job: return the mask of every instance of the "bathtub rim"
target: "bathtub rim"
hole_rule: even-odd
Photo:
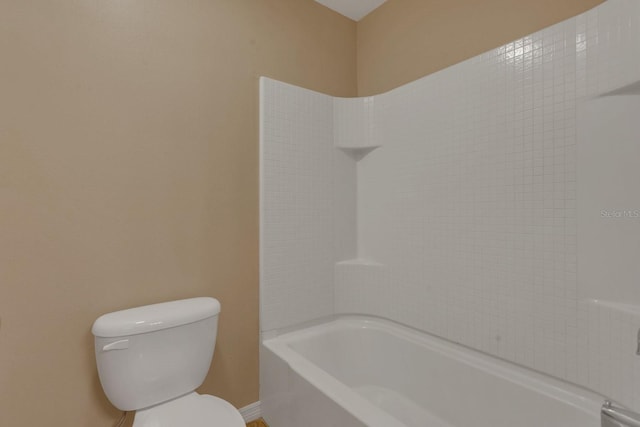
[[[561,402],[599,420],[602,403],[608,399],[603,395],[583,387],[515,363],[406,325],[381,317],[357,314],[339,314],[276,330],[261,333],[261,340],[263,345],[286,363],[290,369],[310,383],[352,415],[370,427],[404,427],[404,424],[356,393],[348,386],[296,351],[291,344],[297,341],[311,338],[333,330],[348,328],[354,329],[368,329],[390,334],[455,360],[519,386]],[[346,400],[350,404],[343,404]]]

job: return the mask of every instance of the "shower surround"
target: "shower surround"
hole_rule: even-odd
[[[335,98],[262,77],[261,81],[261,332],[266,339],[293,326],[340,314],[353,313],[380,316],[588,388],[640,411],[640,357],[635,356],[635,336],[640,323],[640,270],[630,249],[640,250],[640,220],[627,213],[640,209],[640,198],[634,185],[597,189],[602,177],[619,175],[640,183],[640,119],[640,1],[610,0],[588,12],[381,95],[352,99]],[[607,143],[609,158],[599,162],[598,150]],[[619,272],[609,284],[606,271]],[[611,205],[610,193],[618,194],[617,205]],[[620,240],[605,238],[617,232]]]

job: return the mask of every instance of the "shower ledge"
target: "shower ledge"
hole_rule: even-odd
[[[341,265],[348,266],[346,265],[357,266],[383,266],[383,264],[377,262],[370,259],[360,258],[355,258],[346,260],[336,262],[336,265]]]
[[[586,304],[606,308],[615,312],[620,312],[640,317],[640,305],[631,304],[605,300],[595,299],[588,299],[582,301],[586,303]]]
[[[356,162],[360,161],[370,153],[381,146],[367,146],[355,147],[339,146],[335,146],[346,154]]]
[[[598,97],[614,96],[627,95],[640,95],[640,80],[616,89],[603,93],[597,96]]]

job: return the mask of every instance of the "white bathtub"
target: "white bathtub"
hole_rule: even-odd
[[[352,426],[397,427],[599,427],[603,397],[574,386],[388,321],[361,317],[344,317],[327,323],[284,334],[263,341],[261,360],[261,401],[264,418],[274,427],[348,427]]]

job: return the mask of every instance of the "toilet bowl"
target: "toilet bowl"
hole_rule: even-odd
[[[177,399],[149,408],[136,411],[133,427],[176,427],[180,426],[191,427],[244,427],[245,425],[242,417],[235,407],[226,401],[217,397],[209,395],[203,395],[193,392]]]
[[[202,384],[209,370],[215,347],[220,303],[213,298],[194,298],[134,308],[103,315],[94,322],[92,332],[95,337],[95,352],[100,381],[107,397],[114,406],[123,411],[136,411],[133,427],[245,427],[244,421],[238,410],[229,403],[215,396],[197,394],[195,390]]]

